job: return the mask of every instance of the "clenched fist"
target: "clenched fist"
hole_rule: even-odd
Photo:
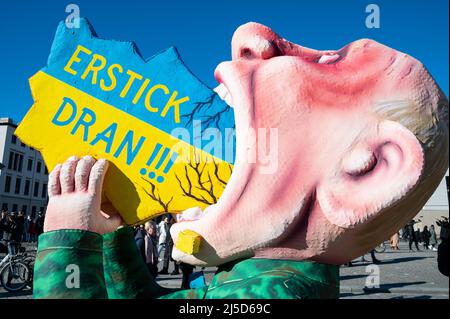
[[[108,167],[108,162],[103,159],[97,161],[90,156],[86,156],[80,159],[72,155],[65,163],[57,165],[49,176],[48,188],[49,200],[44,225],[44,232],[62,229],[72,229],[85,230],[103,234],[115,231],[123,222],[120,216],[110,203],[101,205],[102,184]]]

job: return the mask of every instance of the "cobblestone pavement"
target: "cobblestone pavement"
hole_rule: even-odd
[[[437,265],[437,252],[428,250],[410,252],[406,243],[400,242],[400,251],[392,251],[388,247],[384,253],[377,254],[377,258],[382,262],[374,267],[371,262],[359,262],[355,261],[352,267],[342,266],[340,270],[341,280],[341,299],[449,299],[449,279],[438,272]],[[159,275],[157,281],[161,286],[178,288],[181,284],[181,274],[177,275]],[[17,293],[9,293],[0,287],[0,299],[8,298],[23,299],[31,298],[31,290],[27,289]],[[216,268],[205,268],[204,272],[207,283],[211,281]],[[173,263],[170,264],[169,272],[173,271]],[[370,261],[370,255],[366,255],[365,259]],[[30,245],[27,249],[34,249]],[[197,267],[196,272],[201,269]],[[376,288],[371,287],[378,284]]]

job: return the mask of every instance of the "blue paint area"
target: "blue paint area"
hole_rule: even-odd
[[[195,272],[191,274],[190,273],[189,280],[190,284],[190,288],[194,289],[197,288],[202,288],[206,286],[206,282],[205,279],[204,274],[201,270],[200,272]]]
[[[156,169],[158,170],[164,162],[166,160],[168,153],[169,155],[170,150],[169,148],[165,148],[156,165],[155,168]]]
[[[158,142],[155,146],[155,147],[146,164],[147,165],[151,165],[151,164],[154,160],[162,147],[163,146],[159,143]]]
[[[158,183],[162,183],[164,181],[164,177],[162,176],[158,176],[156,180],[157,180]]]
[[[163,171],[166,175],[170,170],[178,156],[178,153],[172,153],[168,163],[166,165]]]
[[[200,81],[184,64],[176,48],[171,47],[157,54],[146,60],[142,58],[136,45],[132,42],[123,42],[98,38],[93,28],[86,19],[81,19],[79,29],[68,29],[63,21],[58,26],[47,65],[42,71],[106,103],[131,115],[169,134],[176,128],[184,127],[190,132],[190,139],[189,143],[203,149],[207,142],[198,143],[200,136],[194,129],[194,121],[201,120],[201,133],[208,128],[217,128],[220,132],[223,147],[220,153],[214,155],[214,149],[207,152],[212,155],[233,164],[235,156],[235,136],[227,130],[235,126],[233,109],[228,107],[215,92]],[[91,61],[94,54],[98,54],[106,58],[106,67],[98,71],[96,83],[92,83],[93,72],[88,73],[84,81],[81,77]],[[175,120],[174,107],[169,108],[164,118],[161,113],[174,91],[178,91],[175,100],[188,96],[189,100],[179,104],[180,118],[178,124]],[[104,79],[104,85],[108,86],[111,82],[108,73],[108,67],[116,62],[123,67],[123,73],[114,72],[117,82],[115,89],[108,91],[101,90],[100,79]],[[151,112],[145,104],[145,92],[157,84],[165,85],[170,91],[168,95],[163,89],[155,90],[151,97],[151,107],[159,108],[158,112]],[[76,50],[79,44],[88,49],[93,53],[79,52],[77,55],[80,60],[71,64],[69,68],[78,73],[74,75],[64,70],[64,68]],[[134,79],[125,97],[120,97],[120,93],[129,80],[128,69],[144,77],[140,80]],[[144,92],[136,103],[132,103],[144,83],[145,79],[149,80]],[[94,66],[102,64],[98,59]]]

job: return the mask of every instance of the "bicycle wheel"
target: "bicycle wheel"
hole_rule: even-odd
[[[21,262],[13,261],[3,267],[0,271],[0,281],[3,286],[7,291],[12,292],[16,292],[21,290],[25,288],[29,282],[30,276],[30,271],[27,265]]]
[[[29,255],[31,256],[27,256],[20,261],[26,264],[29,269],[30,273],[28,283],[27,285],[31,288],[33,288],[33,278],[34,270],[35,256]]]

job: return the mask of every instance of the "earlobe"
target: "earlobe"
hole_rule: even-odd
[[[354,145],[343,157],[342,164],[338,173],[318,187],[317,194],[319,203],[324,214],[330,222],[341,227],[349,228],[364,222],[374,217],[383,209],[390,206],[414,188],[421,176],[424,164],[424,156],[422,146],[413,133],[398,123],[391,121],[382,121],[374,134],[358,141]]]

